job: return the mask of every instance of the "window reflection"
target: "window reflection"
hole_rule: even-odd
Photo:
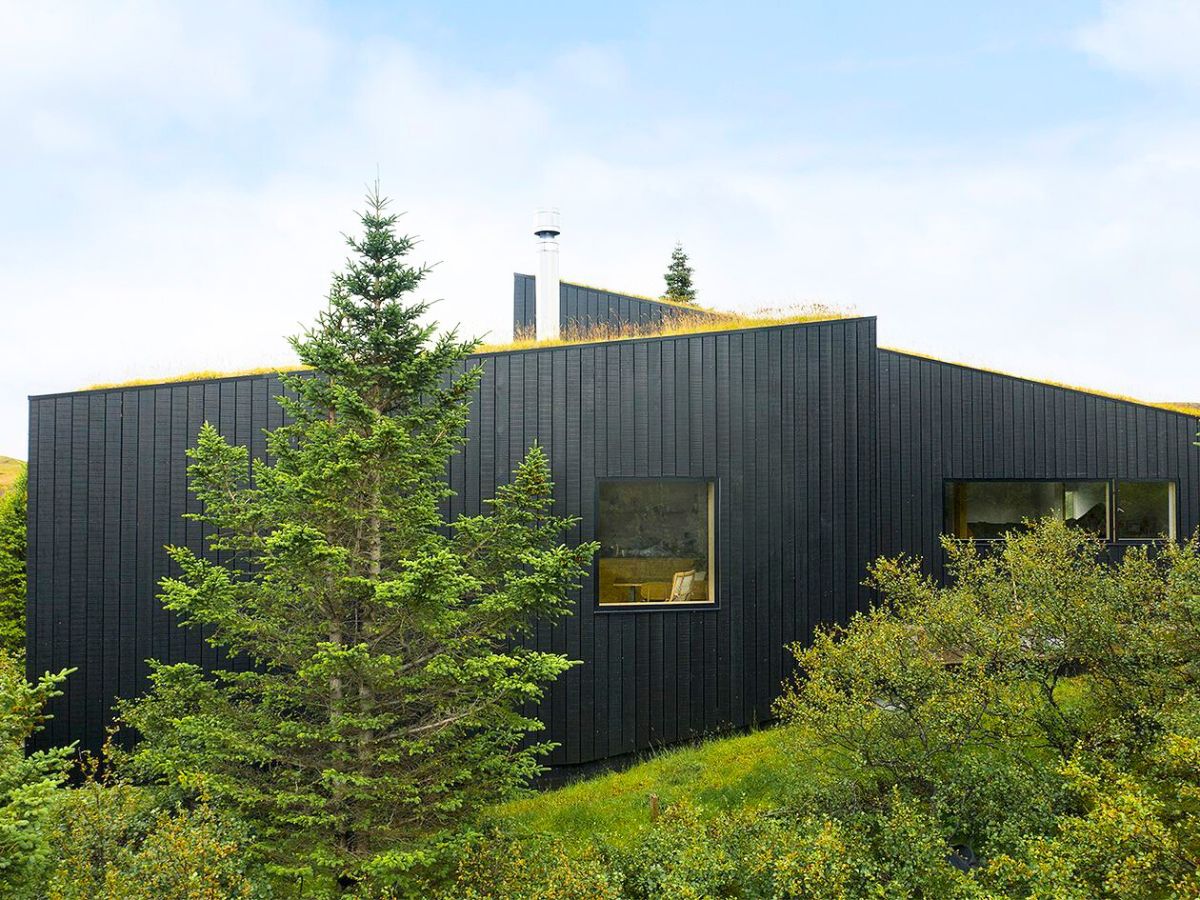
[[[597,537],[600,543],[598,570],[598,593],[600,605],[714,602],[713,551],[715,490],[712,481],[639,479],[624,481],[601,481],[599,487],[599,516]]]
[[[992,540],[1002,538],[1007,532],[1025,530],[1028,521],[1051,516],[1103,538],[1109,537],[1109,495],[1108,482],[994,481],[958,481],[946,485],[946,532],[961,539]]]
[[[1175,485],[1171,482],[1119,482],[1117,486],[1117,537],[1127,539],[1155,539],[1162,538],[1175,539]]]

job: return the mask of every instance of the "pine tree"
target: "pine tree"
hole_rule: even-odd
[[[414,841],[456,823],[530,779],[550,745],[525,740],[543,725],[519,710],[541,698],[545,686],[573,664],[564,656],[527,649],[518,641],[535,619],[552,620],[566,613],[595,545],[564,546],[560,535],[575,522],[551,515],[552,491],[546,454],[535,445],[484,514],[443,520],[448,460],[461,448],[469,398],[481,374],[463,361],[474,345],[422,321],[430,305],[408,300],[428,270],[404,262],[415,242],[397,232],[378,189],[369,195],[362,239],[347,238],[354,255],[334,278],[327,310],[291,346],[315,375],[285,376],[287,424],[268,433],[268,460],[254,460],[206,423],[190,456],[189,482],[203,509],[193,517],[209,526],[211,555],[202,557],[182,547],[167,548],[179,572],[162,582],[161,601],[187,623],[204,626],[212,644],[253,663],[247,672],[228,668],[207,679],[196,666],[152,664],[152,689],[144,699],[123,706],[123,721],[142,736],[125,763],[131,772],[166,783],[199,786],[217,802],[231,806],[255,828],[258,852],[277,875],[329,881],[348,891],[365,874],[401,871],[415,860]]]
[[[678,303],[695,304],[696,293],[692,280],[693,270],[689,263],[688,257],[681,243],[677,243],[671,254],[671,260],[664,277],[667,288],[663,298]]]
[[[0,495],[0,649],[15,653],[23,652],[25,645],[26,561],[26,523],[27,493],[26,472],[22,471],[8,491]]]
[[[37,888],[56,858],[51,838],[62,812],[60,788],[66,780],[75,750],[74,746],[27,753],[27,743],[49,717],[44,708],[51,699],[61,695],[60,685],[73,670],[63,670],[56,674],[46,672],[34,683],[26,682],[21,658],[0,649],[0,896],[11,898],[44,897]]]

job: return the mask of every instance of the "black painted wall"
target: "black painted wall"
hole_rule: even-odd
[[[1179,534],[1200,526],[1200,418],[876,348],[873,318],[664,338],[652,338],[480,355],[485,377],[474,400],[466,450],[451,463],[452,514],[477,512],[535,439],[549,450],[560,511],[582,517],[572,541],[593,537],[595,482],[605,476],[686,475],[718,479],[718,605],[700,611],[596,609],[590,582],[579,593],[576,616],[537,631],[536,644],[585,661],[557,682],[539,713],[560,747],[551,763],[583,763],[765,718],[789,662],[784,644],[806,638],[815,623],[843,618],[868,600],[859,585],[866,563],[880,553],[916,552],[940,576],[943,482],[960,478],[1169,478],[1178,481]],[[226,436],[263,454],[262,429],[282,423],[276,377],[255,376],[30,398],[29,672],[77,666],[42,743],[99,743],[113,698],[141,692],[148,656],[213,665],[222,662],[196,632],[179,629],[155,601],[156,583],[167,572],[166,542],[203,548],[201,527],[180,518],[194,503],[186,493],[184,453],[204,420],[215,422]]]
[[[879,350],[881,549],[887,555],[906,552],[923,556],[932,575],[943,575],[944,554],[938,542],[944,520],[943,486],[946,479],[1177,479],[1178,536],[1190,536],[1200,523],[1200,448],[1195,447],[1200,418],[1147,406],[887,350]]]
[[[681,315],[706,316],[706,311],[699,309],[685,309],[678,305],[560,281],[560,328],[565,334],[584,335],[599,329],[649,328]],[[536,277],[519,273],[514,275],[514,334],[532,335],[536,322]]]
[[[718,480],[718,605],[706,610],[596,610],[591,582],[578,593],[577,614],[556,625],[537,628],[536,644],[585,661],[558,681],[539,711],[551,738],[563,745],[550,760],[554,764],[581,763],[677,741],[702,732],[764,720],[791,661],[784,644],[807,637],[816,622],[843,619],[868,599],[859,584],[866,563],[877,554],[877,360],[874,319],[856,319],[666,338],[651,338],[480,355],[484,377],[473,404],[466,449],[451,464],[452,514],[477,511],[535,439],[550,453],[559,511],[582,517],[572,541],[593,537],[595,480],[605,476],[687,475]],[[231,439],[263,453],[262,429],[282,422],[274,376],[245,377],[31,398],[29,672],[77,665],[41,742],[97,745],[114,697],[136,695],[143,688],[146,656],[214,665],[219,660],[198,634],[177,628],[155,599],[157,581],[168,571],[163,544],[184,543],[202,550],[201,528],[179,517],[191,504],[185,485],[185,451],[206,419]]]

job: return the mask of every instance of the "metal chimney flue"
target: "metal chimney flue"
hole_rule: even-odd
[[[559,246],[558,239],[560,232],[560,217],[558,208],[543,208],[535,213],[535,235],[538,241],[538,256],[539,262],[536,280],[536,303],[535,326],[537,339],[558,339],[560,330]]]

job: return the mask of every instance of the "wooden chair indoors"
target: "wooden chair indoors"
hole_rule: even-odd
[[[682,572],[676,572],[674,575],[670,594],[668,598],[668,602],[688,602],[695,579],[696,573],[694,569]]]

